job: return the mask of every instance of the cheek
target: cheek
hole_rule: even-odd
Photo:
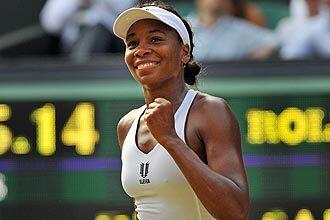
[[[168,60],[169,61],[171,65],[178,67],[181,64],[182,60],[181,51],[179,50],[175,47],[174,47],[170,50],[169,50],[167,54]]]
[[[131,65],[132,65],[133,60],[132,62],[133,55],[132,52],[131,52],[127,50],[125,52],[125,62],[128,67]]]
[[[133,76],[133,78],[135,74],[134,71],[135,71],[133,65],[133,53],[129,51],[126,50],[125,53],[125,58],[124,58],[126,65]]]

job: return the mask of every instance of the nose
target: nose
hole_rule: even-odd
[[[150,49],[139,45],[136,49],[135,53],[134,51],[134,56],[137,57],[142,57],[152,52],[151,51]]]

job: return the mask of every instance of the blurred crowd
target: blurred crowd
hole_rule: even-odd
[[[79,60],[83,60],[88,58],[92,54],[121,52],[123,50],[124,46],[119,38],[115,37],[112,31],[113,24],[116,18],[121,12],[130,7],[137,1],[135,0],[69,0],[47,0],[40,14],[40,22],[45,31],[60,38],[60,49],[62,53],[69,54],[72,59]]]
[[[194,0],[194,9],[186,17],[192,26],[195,38],[195,58],[200,61],[222,61],[248,59],[293,59],[330,58],[330,0],[290,0],[288,4],[289,16],[281,19],[275,28],[270,29],[264,12],[257,1],[239,0]],[[60,54],[65,54],[78,61],[85,60],[94,54],[115,53],[123,52],[125,46],[112,32],[112,25],[117,15],[124,10],[136,4],[139,0],[47,0],[40,14],[40,24],[48,34],[57,37],[60,41]],[[175,1],[166,1],[170,3],[175,3]]]
[[[196,39],[196,58],[199,60],[205,60],[209,61],[222,60],[257,59],[263,59],[271,57],[278,57],[284,59],[330,58],[330,0],[291,0],[290,5],[290,16],[280,20],[274,31],[267,28],[267,22],[263,13],[257,4],[249,2],[245,0],[195,0],[197,11],[188,18],[192,24]]]
[[[330,58],[330,0],[292,0],[290,6],[290,17],[282,19],[279,23],[276,30],[276,35],[280,43],[280,56],[284,59],[303,59],[316,57],[319,58]]]

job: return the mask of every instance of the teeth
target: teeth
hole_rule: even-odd
[[[144,63],[137,66],[138,69],[141,69],[151,67],[156,65],[156,62],[151,62],[147,63]]]

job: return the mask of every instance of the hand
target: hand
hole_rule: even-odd
[[[156,98],[153,102],[148,105],[144,116],[144,120],[149,130],[153,136],[159,143],[165,147],[166,143],[170,140],[174,138],[178,138],[175,130],[174,115],[174,109],[172,103],[167,100],[163,98]]]

